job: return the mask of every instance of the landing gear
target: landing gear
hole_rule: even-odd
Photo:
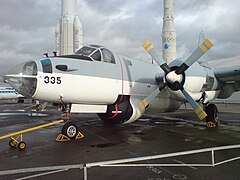
[[[220,124],[218,120],[218,110],[215,104],[208,104],[205,108],[205,110],[207,114],[206,121],[206,125],[208,128],[212,128],[216,127]]]
[[[62,103],[59,105],[59,108],[62,112],[66,112],[66,119],[69,120],[70,118],[71,104],[67,103],[66,105],[63,100],[63,96],[60,96],[60,99]]]
[[[78,128],[76,124],[77,123],[72,122],[68,122],[63,126],[62,130],[62,134],[66,136],[70,139],[73,139],[77,136],[78,132]]]
[[[84,138],[84,136],[79,130],[78,132],[78,128],[75,122],[69,121],[71,122],[67,122],[63,127],[62,130],[62,134],[59,134],[56,139],[57,142],[64,142],[68,141],[72,139],[79,139]]]
[[[79,139],[84,137],[84,136],[80,131],[79,133],[78,127],[76,123],[72,121],[70,121],[66,123],[65,124],[62,128],[62,133],[57,136],[56,141],[59,142],[63,142],[68,141],[72,139]],[[61,110],[66,113],[66,120],[69,120],[70,118],[71,106],[72,105],[68,103],[66,104],[64,103],[63,98],[64,97],[60,96],[60,101],[61,99],[62,104],[60,104]]]
[[[70,121],[66,123],[65,123],[63,127],[62,128],[62,134],[64,138],[68,139],[72,139],[76,138],[76,137],[78,134],[78,128],[75,122],[71,121]],[[69,104],[64,104],[63,99],[62,101],[62,97],[60,97],[60,98],[62,102],[62,107],[64,111],[65,109],[66,113],[66,119],[68,120],[70,119],[70,115],[71,105]]]

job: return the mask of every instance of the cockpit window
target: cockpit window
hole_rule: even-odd
[[[88,56],[93,53],[96,49],[94,48],[83,46],[85,47],[83,47],[76,52],[75,54],[78,54]]]
[[[106,49],[102,49],[103,61],[109,63],[115,63],[115,59],[113,53],[110,51]]]
[[[98,50],[92,55],[91,56],[92,58],[97,61],[101,61],[101,54],[99,50]]]
[[[115,59],[113,53],[107,49],[106,49],[101,46],[93,45],[89,45],[91,46],[85,46],[78,50],[75,54],[76,55],[80,57],[80,59],[82,59],[86,60],[86,58],[88,58],[87,60],[91,59],[93,61],[101,61],[109,63],[114,63],[115,65]]]
[[[52,65],[50,59],[43,59],[45,60],[41,60],[42,67],[43,71],[43,73],[52,73]]]

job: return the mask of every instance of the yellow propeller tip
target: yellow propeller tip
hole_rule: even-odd
[[[214,45],[209,39],[205,39],[205,43],[209,49]]]
[[[199,115],[198,116],[200,120],[204,120],[207,116],[207,115],[204,111]]]
[[[150,45],[150,41],[148,40],[146,40],[143,44],[144,49],[145,48]]]

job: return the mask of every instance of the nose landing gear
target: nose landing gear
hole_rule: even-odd
[[[63,142],[68,141],[72,139],[80,139],[84,137],[84,135],[78,130],[78,126],[77,125],[74,121],[70,121],[71,104],[67,103],[64,103],[62,94],[60,97],[62,104],[60,104],[60,108],[62,112],[66,114],[66,121],[67,121],[62,128],[62,133],[57,136],[56,141],[59,142]]]
[[[208,104],[205,108],[206,114],[207,112],[206,123],[206,127],[210,128],[214,128],[218,126],[221,123],[218,120],[218,110],[216,105],[214,104]]]
[[[79,131],[76,123],[72,121],[67,122],[65,125],[64,125],[62,129],[62,133],[57,136],[56,141],[59,142],[64,142],[68,141],[72,139],[79,139],[84,138],[84,135]]]
[[[71,139],[74,139],[77,135],[78,129],[77,125],[73,122],[68,122],[63,126],[62,130],[62,134],[64,134]]]

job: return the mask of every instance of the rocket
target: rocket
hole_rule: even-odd
[[[163,25],[162,34],[162,39],[163,57],[164,61],[168,64],[177,57],[176,46],[176,36],[177,36],[174,23],[173,12],[173,0],[165,0],[163,1],[164,9]]]
[[[62,0],[61,3],[61,17],[57,27],[55,31],[55,48],[57,52],[59,55],[63,55],[72,54],[82,46],[83,42],[83,32],[82,25],[78,16],[76,15],[75,8],[76,3],[75,0]]]

